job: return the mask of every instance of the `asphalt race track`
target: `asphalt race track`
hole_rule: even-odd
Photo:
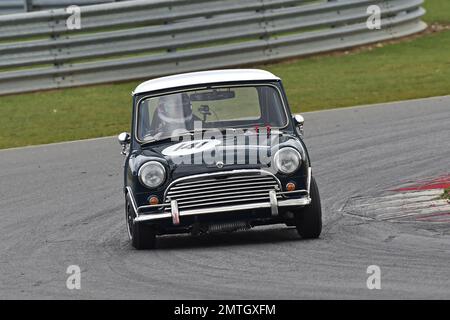
[[[450,96],[366,107],[306,113],[305,133],[322,199],[324,214],[324,230],[320,240],[301,240],[294,230],[281,225],[228,234],[218,234],[198,237],[182,236],[167,236],[159,239],[157,251],[135,251],[129,244],[126,233],[122,189],[122,157],[115,137],[0,151],[0,298],[60,299],[64,298],[175,299],[255,299],[366,298],[373,299],[400,298],[404,299],[423,298],[450,299],[450,223],[398,223],[366,220],[347,214],[342,210],[349,199],[356,196],[375,197],[387,190],[421,179],[450,174]],[[67,290],[66,285],[68,265],[79,265],[82,269],[80,290]],[[381,269],[381,290],[369,290],[366,286],[368,265],[378,265]]]

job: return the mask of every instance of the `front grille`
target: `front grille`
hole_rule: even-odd
[[[274,190],[280,190],[279,184],[276,178],[269,173],[258,171],[254,172],[244,172],[234,173],[226,172],[207,175],[200,175],[184,178],[174,182],[167,191],[165,201],[168,204],[172,200],[177,200],[179,210],[192,210],[202,208],[209,208],[270,201],[269,195],[269,191]],[[164,210],[170,211],[170,206]]]

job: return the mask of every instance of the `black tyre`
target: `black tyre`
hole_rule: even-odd
[[[312,177],[311,182],[310,191],[311,203],[307,206],[295,213],[295,223],[298,233],[302,238],[307,239],[319,238],[322,228],[322,215],[320,197],[318,188],[314,177]]]
[[[133,247],[139,250],[147,249],[151,249],[155,248],[156,242],[156,233],[152,227],[141,223],[134,223],[135,214],[131,204],[127,197],[125,205],[126,221],[128,234],[131,241]]]
[[[133,247],[139,250],[148,249],[154,249],[156,244],[156,234],[153,228],[144,224],[140,223],[133,223],[132,230],[132,243]]]

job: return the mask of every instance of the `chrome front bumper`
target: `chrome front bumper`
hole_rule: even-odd
[[[236,205],[224,206],[191,210],[184,210],[182,211],[178,210],[177,200],[172,200],[170,204],[162,204],[151,206],[147,206],[137,207],[131,190],[129,188],[128,193],[129,199],[136,214],[135,222],[158,221],[156,220],[172,219],[173,226],[180,224],[180,218],[187,216],[191,216],[218,213],[234,212],[239,211],[257,209],[270,209],[272,216],[278,216],[278,208],[305,206],[311,204],[311,198],[306,194],[303,198],[287,199],[277,199],[277,195],[287,194],[288,192],[276,192],[275,190],[269,192],[270,202],[264,202]],[[151,207],[166,207],[170,205],[171,212],[142,214],[142,211]],[[305,190],[300,190],[297,192],[305,192]],[[291,196],[294,192],[289,192]]]
[[[176,200],[173,200],[171,204],[171,213],[161,213],[141,215],[134,219],[137,222],[151,221],[171,218],[174,225],[178,225],[180,223],[180,219],[184,216],[201,215],[203,214],[220,213],[238,211],[256,209],[270,208],[273,216],[278,216],[278,207],[287,207],[304,206],[310,204],[311,198],[306,198],[294,199],[278,200],[277,203],[272,202],[251,203],[253,204],[241,205],[227,206],[211,208],[199,209],[193,210],[179,211],[177,207]]]

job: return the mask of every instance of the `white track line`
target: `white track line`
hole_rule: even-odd
[[[441,209],[445,209],[450,210],[450,204],[445,200],[441,200],[437,201],[427,202],[415,205],[407,205],[399,207],[395,207],[383,209],[384,213],[377,215],[377,218],[383,219],[381,218],[400,212],[419,212],[423,210],[436,210],[437,212]]]
[[[421,217],[429,215],[450,213],[450,202],[444,199],[440,199],[439,196],[443,194],[444,190],[442,189],[434,189],[430,190],[411,191],[384,196],[377,198],[365,198],[356,200],[356,202],[353,206],[360,214],[378,221],[395,220],[399,220],[413,217],[417,219]],[[449,221],[448,220],[442,221],[443,222]],[[432,216],[430,219],[434,219]]]
[[[404,213],[397,213],[396,215],[392,214],[391,216],[380,219],[377,218],[377,220],[381,220],[382,221],[401,218],[410,217],[412,216],[419,217],[423,215],[436,214],[442,213],[442,214],[450,212],[450,205],[446,206],[428,209],[421,210],[420,212]]]

